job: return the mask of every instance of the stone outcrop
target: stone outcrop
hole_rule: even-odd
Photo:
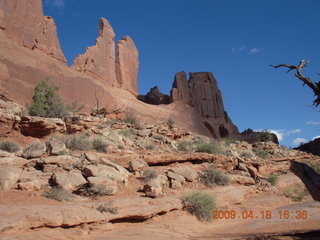
[[[116,76],[118,84],[124,89],[130,92],[136,96],[138,95],[137,85],[138,83],[138,72],[139,64],[138,55],[138,51],[133,41],[129,36],[124,36],[121,40],[117,42],[116,55]]]
[[[96,44],[93,46],[87,48],[84,54],[77,56],[74,61],[72,68],[78,71],[87,73],[94,77],[98,77],[104,80],[113,85],[115,85],[116,81],[115,68],[115,41],[114,43],[115,34],[109,22],[105,19],[101,18],[99,22],[99,34],[96,40]]]
[[[309,142],[305,143],[300,146],[299,146],[296,148],[295,149],[309,153],[313,153],[312,154],[320,156],[320,138],[317,138]]]
[[[168,104],[172,102],[171,97],[168,95],[164,94],[160,92],[157,86],[151,88],[149,92],[145,95],[138,95],[138,97],[137,97],[139,100],[149,104],[157,105],[162,104]]]
[[[172,101],[180,101],[193,107],[194,107],[202,119],[202,123],[206,126],[214,138],[229,137],[239,134],[237,127],[233,124],[224,108],[221,92],[218,88],[217,82],[212,73],[208,72],[204,72],[190,73],[190,78],[188,80],[185,72],[180,72],[175,75],[173,86],[171,93]]]
[[[50,17],[43,15],[42,2],[41,0],[28,0],[24,1],[18,0],[0,0],[0,27],[5,33],[7,37],[19,44],[32,50],[38,49],[55,58],[63,62],[67,62],[61,50],[56,31],[56,26],[53,19]]]

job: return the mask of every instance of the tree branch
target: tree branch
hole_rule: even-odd
[[[302,70],[305,66],[306,67],[309,62],[310,61],[303,60],[299,62],[299,63],[297,66],[293,65],[282,64],[276,65],[272,65],[270,64],[271,67],[277,68],[281,67],[285,67],[289,69],[287,72],[287,73],[291,71],[292,70],[296,70],[295,76],[304,83],[302,84],[307,86],[312,89],[316,97],[316,98],[313,102],[314,105],[318,106],[320,103],[320,84],[319,82],[315,83],[313,83],[311,79],[304,76],[303,77]]]

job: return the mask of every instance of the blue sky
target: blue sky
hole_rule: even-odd
[[[95,0],[91,1],[79,0],[44,0],[44,14],[54,17],[61,46],[70,66],[77,54],[82,54],[87,46],[93,45],[97,36],[99,18],[104,17],[110,22],[116,34],[116,41],[128,34],[133,39],[139,51],[139,93],[143,94],[156,84],[163,93],[169,93],[175,73],[182,71],[191,72],[210,71],[214,74],[222,91],[225,108],[233,121],[241,131],[250,128],[255,130],[264,129],[272,130],[278,134],[283,145],[292,146],[296,143],[313,138],[320,135],[320,106],[317,110],[310,107],[314,98],[311,90],[301,84],[292,73],[287,74],[285,69],[272,69],[268,64],[297,64],[302,58],[312,61],[303,73],[316,81],[320,80],[320,55],[320,1],[316,0],[208,0]]]

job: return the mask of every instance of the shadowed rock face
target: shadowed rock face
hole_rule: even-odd
[[[315,172],[313,168],[309,167],[307,164],[298,162],[296,161],[292,161],[291,164],[290,169],[296,176],[300,178],[303,183],[304,183],[308,191],[314,200],[319,201],[320,201],[320,175],[319,175]]]
[[[149,92],[145,95],[140,95],[137,97],[139,100],[149,104],[157,105],[162,104],[168,104],[172,102],[170,96],[162,93],[159,90],[157,86],[151,88]]]
[[[56,31],[56,26],[53,19],[51,17],[43,16],[42,4],[42,0],[0,0],[0,29],[2,29],[8,38],[23,46],[33,50],[38,49],[55,58],[63,62],[67,62],[61,50]]]
[[[204,72],[190,73],[189,81],[187,78],[185,72],[180,72],[175,75],[173,86],[171,93],[172,101],[180,101],[185,103],[194,107],[200,116],[202,117],[203,123],[208,129],[214,138],[227,137],[235,136],[239,134],[237,127],[233,124],[224,108],[221,92],[218,88],[217,82],[212,73],[208,72]]]
[[[320,156],[320,138],[317,138],[315,139],[296,148],[295,149],[309,153],[313,153],[312,154]]]

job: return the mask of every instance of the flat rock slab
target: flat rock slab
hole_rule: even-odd
[[[72,227],[87,223],[101,222],[110,222],[123,219],[127,220],[134,219],[148,219],[154,216],[174,210],[178,210],[182,209],[182,204],[180,200],[176,198],[166,197],[167,198],[155,199],[127,198],[115,199],[112,206],[118,209],[118,214],[102,213],[95,209],[105,202],[85,203],[76,203],[72,202],[64,203],[58,203],[55,205],[18,205],[14,206],[10,205],[0,205],[0,235],[17,231],[47,227],[47,228]]]

